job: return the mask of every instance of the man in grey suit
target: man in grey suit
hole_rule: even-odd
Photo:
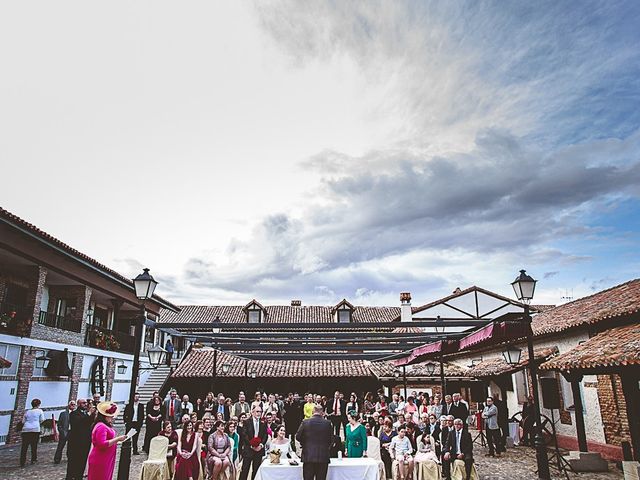
[[[59,435],[59,439],[56,451],[54,455],[54,464],[60,464],[62,457],[62,452],[64,448],[67,441],[68,434],[70,430],[70,425],[69,416],[71,412],[75,410],[76,406],[76,402],[72,400],[68,402],[68,407],[60,413],[58,418],[57,427]]]
[[[313,411],[313,416],[302,422],[296,434],[296,438],[302,446],[303,480],[326,480],[327,473],[330,460],[330,447],[332,443],[332,423],[323,418],[323,407],[320,405],[315,405]]]
[[[177,393],[175,389],[171,389],[169,398],[164,401],[164,405],[165,419],[171,422],[174,429],[180,424],[181,418],[181,401],[177,397]]]

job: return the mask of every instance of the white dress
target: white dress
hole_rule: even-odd
[[[290,442],[288,439],[285,443],[281,444],[274,444],[272,441],[269,448],[269,452],[277,449],[280,450],[281,454],[281,461],[287,458],[287,454],[291,452],[292,452]]]

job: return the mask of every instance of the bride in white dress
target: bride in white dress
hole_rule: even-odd
[[[287,455],[290,454],[291,457],[295,459],[297,457],[291,448],[290,440],[286,436],[286,428],[282,425],[277,428],[275,433],[274,438],[271,442],[269,448],[269,452],[276,450],[280,450],[281,454],[281,463],[287,459]]]

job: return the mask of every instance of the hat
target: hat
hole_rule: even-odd
[[[97,409],[99,413],[107,417],[116,417],[119,411],[118,405],[114,403],[109,401],[104,401],[97,404]]]

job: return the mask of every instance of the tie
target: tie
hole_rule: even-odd
[[[169,415],[170,417],[174,417],[174,404],[173,400],[170,400],[170,408]]]
[[[254,436],[256,436],[256,438],[259,434],[259,424],[257,420],[254,420]]]
[[[460,447],[460,432],[458,431],[456,435],[457,437],[457,441],[456,439],[457,445],[457,453],[459,453],[461,452]]]
[[[334,412],[335,414],[339,414],[339,402],[337,398],[334,403]]]

